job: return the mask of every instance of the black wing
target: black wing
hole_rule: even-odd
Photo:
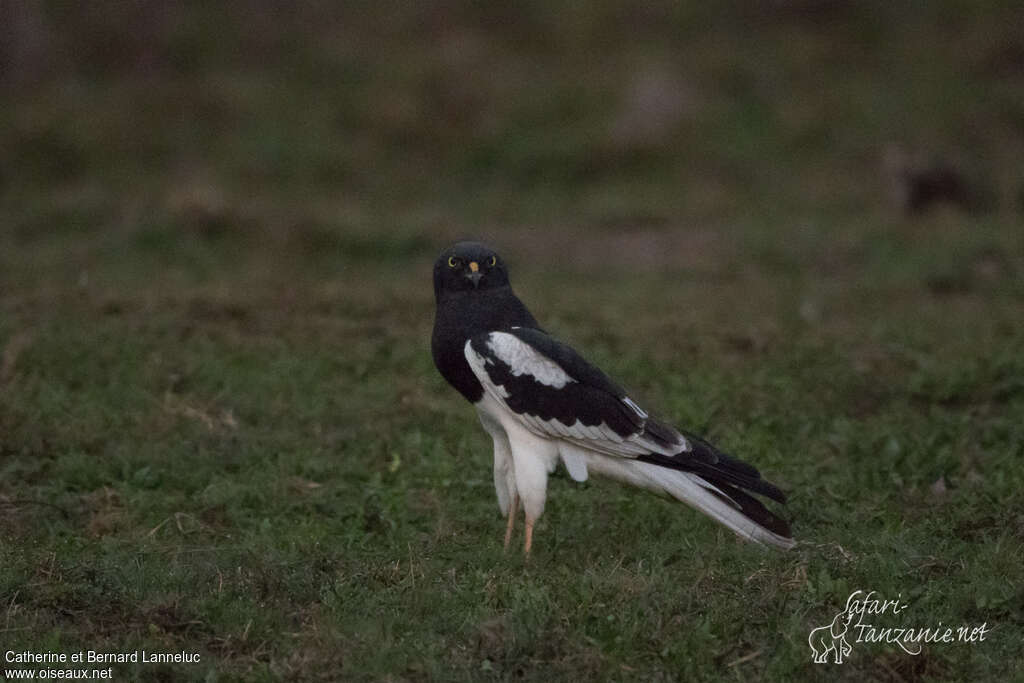
[[[624,390],[570,347],[554,339],[542,331],[530,328],[513,328],[508,331],[484,333],[469,339],[464,350],[468,363],[487,393],[516,415],[527,429],[542,436],[565,439],[602,453],[632,458],[651,453],[669,457],[692,450],[689,441],[675,429],[652,418],[629,397]]]

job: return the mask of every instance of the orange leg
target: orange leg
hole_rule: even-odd
[[[518,495],[517,491],[513,491],[509,510],[506,531],[504,539],[504,548],[507,552],[511,539],[515,524],[515,520],[518,508]]]
[[[527,517],[526,522],[525,543],[524,550],[525,556],[529,559],[532,545],[532,538],[534,525],[534,521]]]

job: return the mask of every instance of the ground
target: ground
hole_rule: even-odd
[[[203,5],[158,11],[163,3],[50,10],[36,36],[9,55],[0,111],[0,639],[3,651],[199,652],[199,664],[114,664],[115,678],[157,680],[1011,680],[1024,656],[1024,305],[1022,15],[1008,3],[853,4],[790,1],[669,9],[535,4],[520,12],[453,3],[434,10],[389,6],[374,14],[307,6],[237,15]],[[779,553],[747,545],[688,508],[607,482],[553,478],[531,561],[500,549],[504,526],[492,491],[490,443],[469,406],[436,375],[429,354],[432,261],[445,244],[467,235],[490,241],[508,261],[516,289],[549,331],[572,343],[667,419],[752,462],[787,492],[797,548]],[[916,657],[891,644],[856,643],[843,665],[811,663],[810,630],[829,624],[857,588],[908,604],[890,626],[988,625],[984,643],[930,644]],[[894,202],[883,160],[895,144],[936,156],[957,168],[985,201],[909,214]],[[19,59],[41,43],[48,60]]]

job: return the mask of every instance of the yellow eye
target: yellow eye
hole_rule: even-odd
[[[453,256],[451,256],[448,260],[448,265],[452,268],[456,268],[459,264],[459,259]]]
[[[488,265],[492,267],[496,265],[496,256],[492,255],[489,260]]]

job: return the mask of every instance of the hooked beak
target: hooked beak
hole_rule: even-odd
[[[466,274],[466,277],[471,280],[475,288],[479,287],[479,283],[484,274],[479,271],[479,266],[477,262],[473,261],[468,264],[469,266],[470,272]]]

